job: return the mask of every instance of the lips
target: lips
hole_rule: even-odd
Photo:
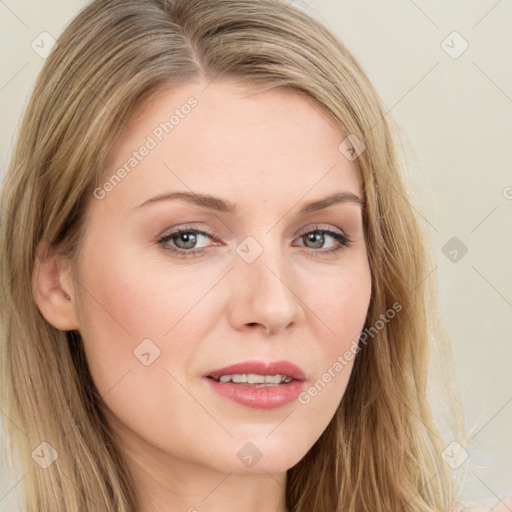
[[[284,406],[296,400],[305,385],[305,374],[299,367],[288,361],[278,361],[267,363],[260,361],[250,361],[232,365],[211,371],[203,376],[204,382],[219,395],[230,400],[254,409],[272,409]],[[251,375],[272,376],[280,375],[289,379],[275,385],[252,384],[248,383],[221,382],[219,377],[230,375]]]
[[[284,375],[292,378],[292,379],[301,381],[305,380],[305,374],[299,367],[288,361],[276,361],[268,363],[261,361],[250,361],[232,365],[209,372],[204,377],[211,377],[217,380],[224,375],[242,374],[273,375]]]

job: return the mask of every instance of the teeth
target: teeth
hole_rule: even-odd
[[[248,374],[234,374],[232,375],[224,375],[220,377],[219,381],[222,383],[234,382],[235,383],[263,384],[268,384],[277,385],[283,382],[286,383],[290,382],[293,378],[283,375],[279,375],[272,376],[268,375]]]

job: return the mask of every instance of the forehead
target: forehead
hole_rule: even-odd
[[[312,99],[287,88],[276,88],[259,93],[255,93],[234,82],[215,82],[207,86],[203,83],[194,83],[158,90],[139,105],[127,123],[127,127],[113,146],[107,164],[105,180],[117,173],[122,175],[106,199],[121,201],[127,207],[137,206],[151,195],[178,189],[214,194],[266,205],[299,198],[307,194],[310,199],[338,189],[362,195],[362,182],[356,163],[347,159],[337,147],[346,137],[324,108]]]

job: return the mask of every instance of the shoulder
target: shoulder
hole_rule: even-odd
[[[465,502],[460,503],[452,512],[512,512],[512,492],[506,495],[491,497],[483,499],[477,501]]]

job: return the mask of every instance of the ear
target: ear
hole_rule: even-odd
[[[44,239],[38,246],[32,281],[32,289],[34,298],[42,314],[49,323],[60,330],[67,331],[80,329],[74,300],[75,294],[74,282],[71,273],[69,261],[52,250]]]

